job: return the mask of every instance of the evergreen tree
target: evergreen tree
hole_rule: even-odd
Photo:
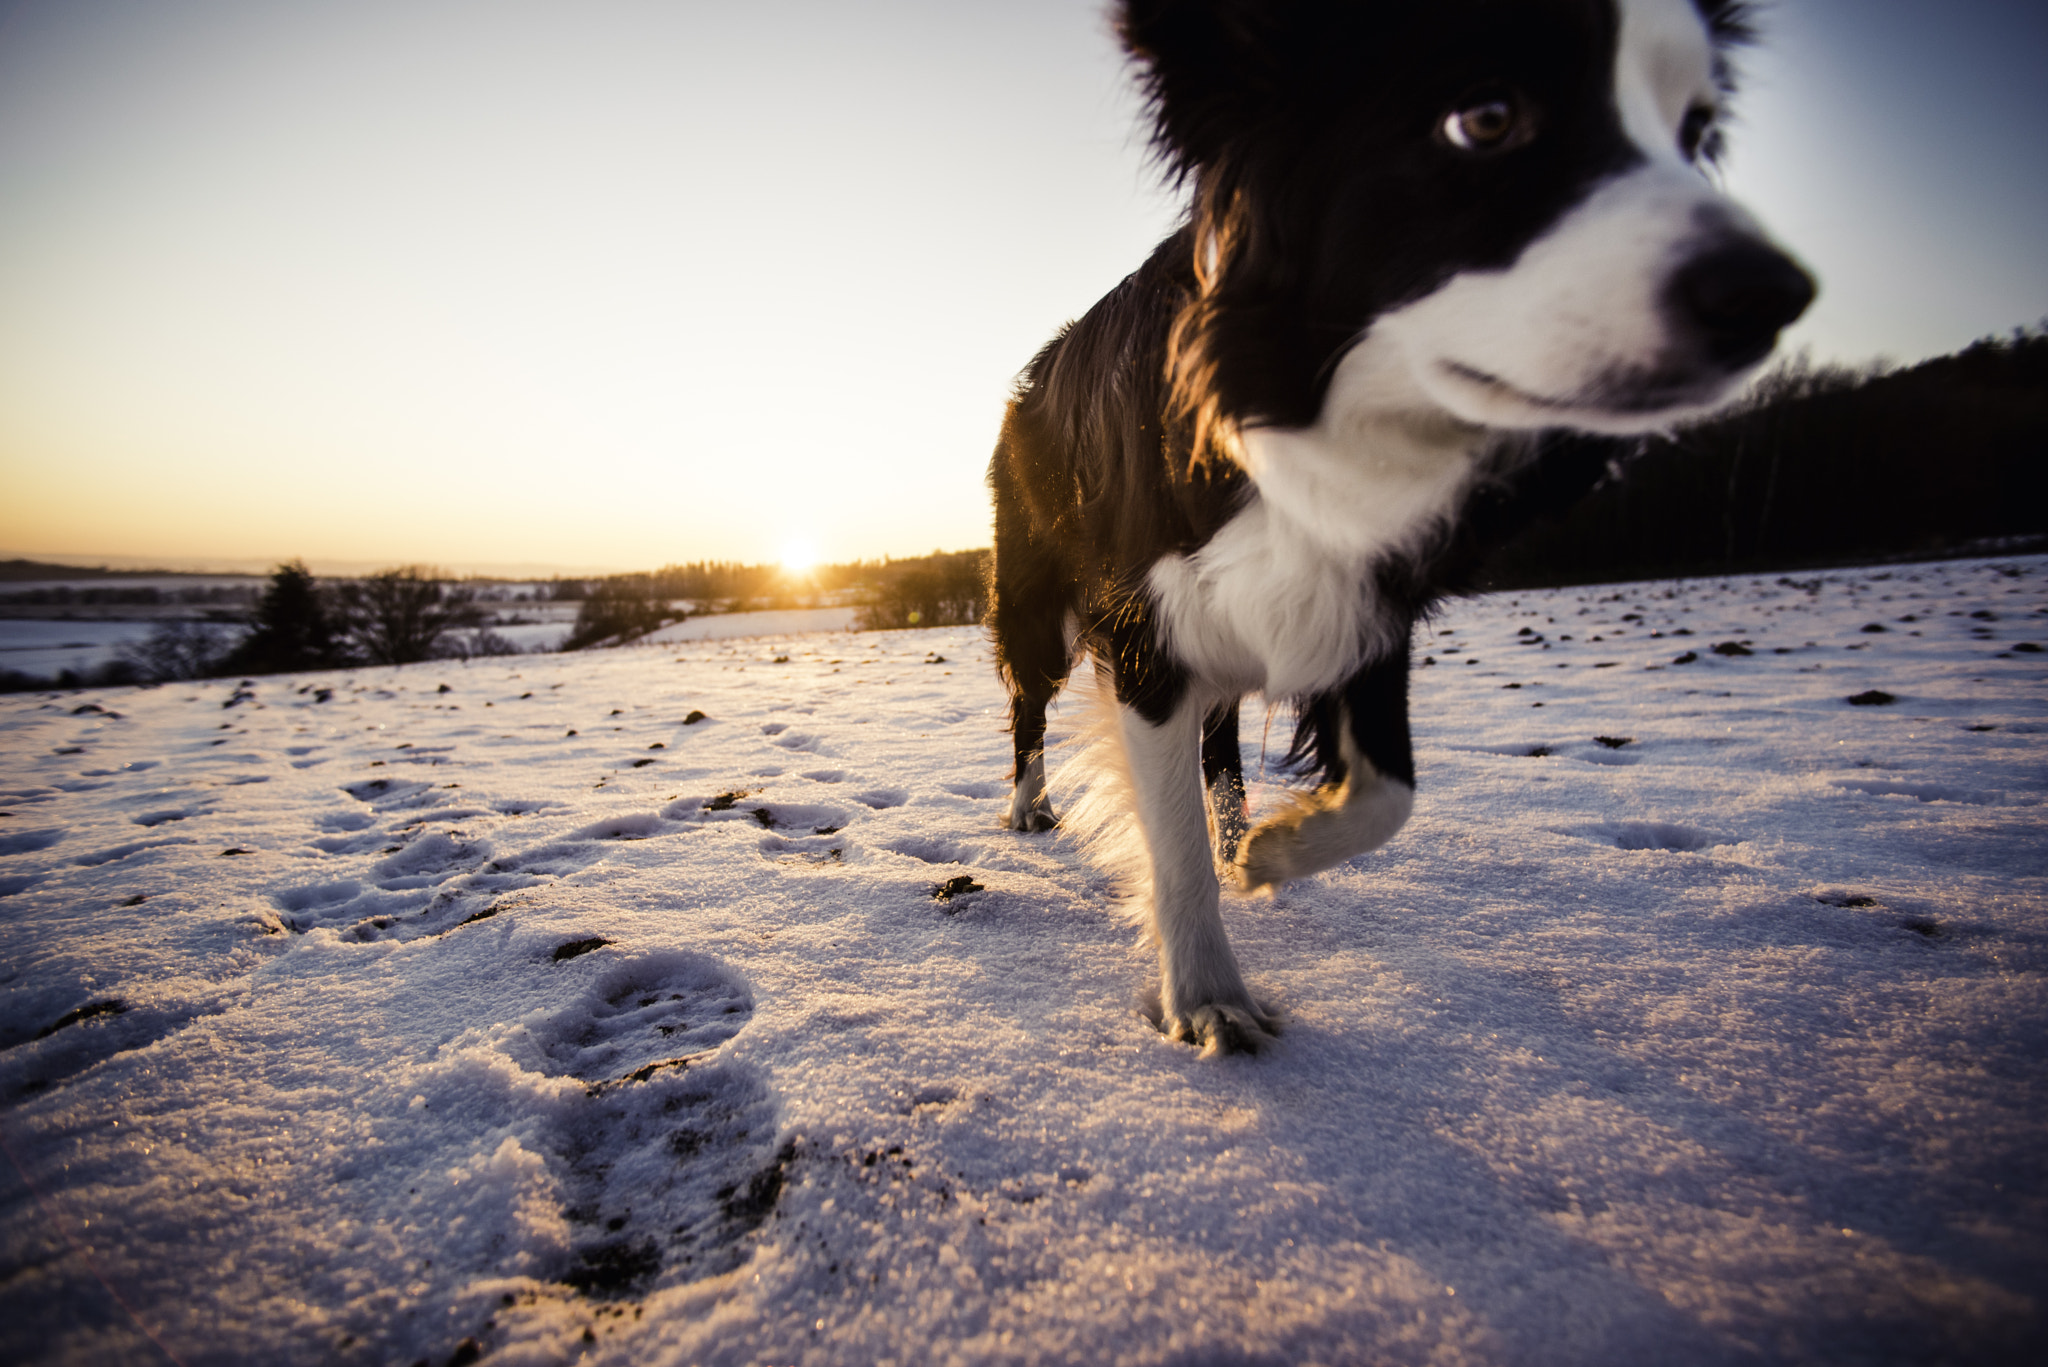
[[[229,669],[252,673],[272,673],[336,667],[347,662],[332,609],[316,580],[301,560],[296,559],[278,566],[251,614],[252,632],[238,645],[226,663]]]

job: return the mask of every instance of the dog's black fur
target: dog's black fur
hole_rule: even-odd
[[[1192,697],[1209,708],[1199,748],[1223,856],[1236,857],[1244,824],[1235,696],[1171,649],[1148,577],[1163,558],[1199,552],[1257,493],[1232,441],[1246,430],[1310,428],[1322,413],[1338,363],[1374,321],[1465,273],[1503,271],[1568,210],[1644,157],[1625,131],[1611,86],[1622,0],[1442,0],[1438,3],[1314,3],[1309,0],[1132,0],[1118,8],[1118,31],[1141,70],[1166,171],[1192,188],[1190,217],[1138,270],[1042,350],[1021,377],[990,467],[996,531],[988,623],[1009,690],[1018,783],[1043,750],[1046,708],[1084,648],[1122,705],[1156,727]],[[1475,478],[1441,518],[1347,568],[1381,626],[1344,683],[1299,697],[1291,760],[1311,779],[1332,786],[1347,778],[1345,735],[1378,775],[1414,786],[1407,721],[1408,635],[1437,598],[1467,587],[1483,556],[1532,518],[1566,506],[1605,476],[1632,440],[1556,429],[1493,433]],[[1744,307],[1697,307],[1701,286],[1673,283],[1663,307],[1684,317],[1681,343],[1615,379],[1615,409],[1656,409],[1706,364],[1750,365],[1806,301],[1790,283],[1771,293],[1751,279]],[[1434,133],[1472,91],[1499,91],[1534,134],[1511,150],[1468,156]],[[1716,83],[1728,84],[1724,48],[1747,35],[1739,4],[1697,0],[1716,47]],[[1254,1047],[1244,1029],[1177,1025],[1169,1002],[1166,1025],[1218,1047]],[[1677,134],[1688,157],[1712,158],[1719,141],[1709,122],[1690,117]],[[1056,820],[1043,798],[1013,809],[1012,825],[1043,830]]]

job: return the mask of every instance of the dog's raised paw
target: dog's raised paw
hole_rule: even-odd
[[[1307,819],[1319,811],[1308,795],[1288,794],[1286,811],[1263,822],[1240,840],[1233,864],[1240,887],[1249,892],[1273,888],[1311,871],[1312,860],[1304,853],[1302,829]]]

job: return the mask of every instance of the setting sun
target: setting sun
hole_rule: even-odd
[[[801,574],[809,571],[816,565],[818,558],[817,549],[812,542],[805,540],[786,542],[778,559],[783,568],[793,574]]]

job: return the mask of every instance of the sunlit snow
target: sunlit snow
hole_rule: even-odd
[[[816,634],[0,699],[0,1140],[0,1356],[14,1362],[353,1363],[1641,1363],[1999,1361],[2040,1340],[2048,1258],[2048,807],[2048,561],[2032,559],[1506,594],[1455,604],[1416,641],[1417,815],[1385,850],[1225,912],[1255,989],[1284,1007],[1285,1036],[1265,1057],[1206,1060],[1156,1034],[1135,1007],[1150,968],[1105,904],[1105,882],[1057,837],[1005,833],[1003,700],[976,630]],[[1288,720],[1248,705],[1243,739],[1255,803],[1273,801]]]

